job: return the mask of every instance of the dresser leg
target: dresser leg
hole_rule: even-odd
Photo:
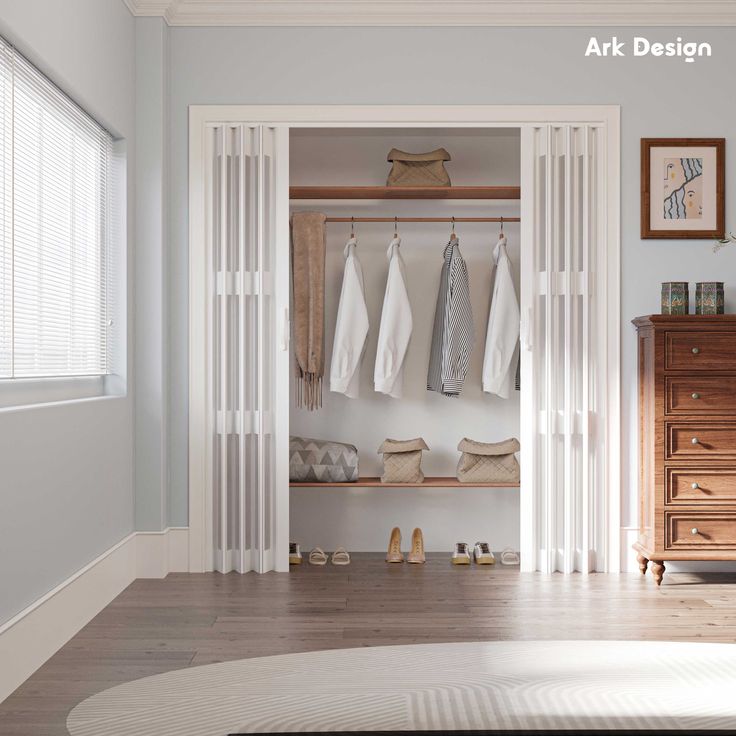
[[[647,567],[649,562],[648,558],[644,557],[641,553],[637,553],[637,560],[641,574],[645,575],[647,571]]]
[[[663,561],[652,560],[652,572],[655,582],[658,586],[661,585],[665,570],[665,566]]]

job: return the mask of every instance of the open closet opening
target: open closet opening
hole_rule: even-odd
[[[619,111],[610,107],[336,108],[205,106],[190,109],[190,276],[189,551],[191,571],[287,571],[291,541],[310,548],[384,552],[393,526],[403,529],[405,552],[413,528],[423,528],[426,551],[450,553],[455,542],[487,542],[493,550],[519,549],[521,570],[565,573],[620,570],[619,209]],[[521,391],[504,398],[482,390],[486,349],[494,255],[503,216],[511,282],[520,309],[506,321],[519,327]],[[388,248],[397,233],[412,328],[399,398],[376,391],[376,367],[389,265]],[[362,356],[356,399],[331,391],[332,356],[350,231],[357,236],[349,251],[362,262],[365,335],[352,350]],[[498,442],[519,437],[520,483],[458,482],[459,441]],[[350,476],[328,486],[324,475],[293,481],[290,435],[354,446],[359,468],[346,455]],[[293,297],[291,221],[309,211],[320,213],[317,262],[324,275],[301,307]],[[450,181],[421,189],[387,185],[389,150],[425,152],[445,148]],[[386,440],[416,440],[424,479],[412,465],[411,479],[381,483],[387,464],[377,452]],[[453,374],[430,370],[431,355],[444,355],[446,326],[451,324],[458,344],[474,336],[466,370]],[[467,289],[450,316],[440,309],[442,328],[438,340],[435,316],[446,263],[467,274]],[[295,376],[295,356],[305,349],[304,334],[319,351],[319,369],[302,365],[310,380]],[[317,303],[325,308],[305,323],[304,313]],[[454,399],[426,389],[428,382],[443,392],[460,394]],[[454,220],[458,245],[448,250]],[[301,287],[309,269],[301,262]],[[308,412],[303,403],[322,407]]]
[[[498,558],[503,549],[520,550],[520,486],[518,478],[495,478],[492,472],[458,481],[459,444],[466,438],[483,444],[521,438],[518,329],[518,304],[524,284],[520,280],[520,178],[521,134],[519,128],[291,128],[289,136],[290,214],[311,211],[325,214],[323,379],[317,408],[309,409],[294,369],[300,336],[295,334],[295,304],[291,305],[292,323],[289,418],[290,457],[297,470],[290,469],[289,536],[305,553],[315,546],[330,551],[342,546],[353,552],[386,552],[392,527],[401,527],[406,551],[414,528],[422,528],[426,552],[452,553],[455,543],[467,542],[471,556],[475,542],[487,542]],[[446,249],[454,232],[468,274],[469,314],[459,294],[450,319],[453,329],[464,332],[462,350],[468,350],[469,362],[451,396],[427,388],[433,341],[447,347],[447,333],[434,323]],[[445,149],[451,158],[444,162],[451,186],[427,186],[416,190],[386,185],[391,165],[386,158],[392,149],[416,154]],[[421,454],[422,481],[381,482],[385,470],[379,448],[387,438],[398,440],[423,439],[429,449]],[[349,241],[362,271],[365,312],[357,320],[350,318],[348,336],[336,332]],[[495,273],[494,249],[504,234],[514,292],[511,313],[498,309],[497,318],[508,322],[487,341]],[[393,326],[382,321],[391,254],[398,243],[409,306],[392,312]],[[509,349],[501,344],[507,331],[515,335],[506,380],[500,380],[490,352]],[[350,386],[335,377],[342,371],[341,357],[362,346],[363,353]],[[307,439],[345,444],[358,450],[359,479],[354,481],[353,456],[342,457],[339,450],[303,442]],[[389,371],[391,387],[380,379],[389,354],[388,361],[404,360],[400,389],[394,383],[396,365]],[[347,466],[346,480],[323,465]],[[367,317],[366,340],[352,334]],[[395,346],[405,338],[407,318],[411,334],[407,349]],[[317,466],[308,480],[302,477],[311,461]],[[524,463],[524,446],[516,456]]]

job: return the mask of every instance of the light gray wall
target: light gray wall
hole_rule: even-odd
[[[135,282],[136,347],[135,354],[136,391],[135,396],[135,490],[135,524],[137,530],[154,531],[166,527],[168,498],[167,438],[168,364],[166,248],[168,244],[168,157],[169,73],[168,44],[169,28],[161,18],[136,18],[136,240],[137,252]]]
[[[132,400],[126,397],[116,397],[0,412],[0,623],[14,615],[128,534],[133,529],[132,450]],[[0,0],[0,32],[118,137],[125,138],[129,156],[134,154],[134,22],[122,0]],[[132,198],[132,166],[127,173],[129,202]],[[128,233],[133,227],[132,206],[127,213]],[[132,248],[127,266],[132,266]]]
[[[187,106],[193,104],[619,104],[622,110],[622,285],[624,525],[635,523],[636,466],[635,341],[630,318],[657,311],[660,281],[723,279],[727,284],[727,310],[736,310],[736,247],[714,256],[707,241],[642,241],[639,236],[639,138],[657,136],[724,136],[735,142],[736,98],[730,93],[736,60],[736,29],[608,29],[601,37],[613,35],[629,40],[639,33],[657,41],[678,37],[712,43],[713,56],[688,63],[681,59],[651,58],[584,59],[583,54],[592,31],[584,28],[526,29],[503,28],[359,29],[260,29],[176,28],[171,30],[171,153],[170,344],[171,502],[169,521],[177,525],[186,522],[187,466]],[[727,166],[727,213],[736,204],[736,168]]]

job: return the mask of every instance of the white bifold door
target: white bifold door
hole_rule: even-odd
[[[289,305],[288,174],[288,129],[258,125],[218,124],[207,127],[204,157],[206,164],[205,188],[208,247],[208,350],[207,383],[212,409],[206,420],[210,456],[206,465],[208,497],[205,505],[211,517],[206,523],[205,568],[225,572],[288,570],[288,538],[281,539],[288,527],[288,466],[288,309]]]
[[[190,293],[190,570],[288,571],[289,256],[288,127],[206,120],[194,125],[190,142],[190,224],[191,228]],[[619,365],[618,250],[618,116],[593,117],[601,123],[522,124],[521,280],[522,340],[521,569],[549,572],[619,571],[620,567]]]
[[[605,335],[618,334],[618,315],[607,314],[608,246],[606,155],[606,129],[599,125],[546,125],[524,128],[522,132],[522,406],[522,452],[521,521],[523,569],[550,572],[619,571],[619,540],[610,534],[618,514],[618,494],[610,492],[618,472],[618,458],[607,457],[608,433],[619,431],[609,420],[609,407],[618,401],[618,366],[609,366],[609,347]],[[615,329],[603,329],[606,320],[613,320]]]

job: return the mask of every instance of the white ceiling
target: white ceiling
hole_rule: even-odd
[[[169,25],[186,26],[713,26],[736,25],[736,0],[323,0],[318,2],[311,0],[124,0],[135,16],[163,16]]]

